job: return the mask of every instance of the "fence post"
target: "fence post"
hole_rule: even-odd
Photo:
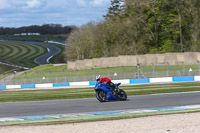
[[[92,81],[95,81],[94,70],[93,66],[92,69]]]
[[[58,83],[58,77],[54,77],[56,78],[56,83]]]
[[[152,63],[153,69],[153,76],[155,79],[155,67],[154,63]]]
[[[125,68],[122,64],[123,75],[123,79],[127,78],[126,77],[125,72]]]
[[[37,83],[39,83],[39,79],[38,72],[36,72],[37,78]]]
[[[167,62],[168,67],[167,76],[168,78],[169,76],[169,70],[170,72],[169,67],[169,63]]]
[[[200,76],[200,61],[198,61],[198,72]]]
[[[16,83],[16,71],[14,71],[14,86]]]
[[[49,72],[50,82],[52,82],[52,77],[50,69]]]
[[[65,81],[63,82],[66,82],[66,72],[63,68],[64,75],[64,79]]]
[[[111,68],[107,67],[108,73],[108,77],[110,77],[110,69]]]
[[[140,76],[140,64],[137,64],[137,72],[138,76],[137,74],[139,80]]]
[[[80,80],[79,79],[79,76],[78,69],[76,69],[77,78],[76,81]]]
[[[185,66],[184,62],[182,62],[183,68],[183,76],[185,76]]]
[[[25,72],[25,76],[26,80],[25,78],[25,84],[27,84],[28,77],[27,76],[27,72]]]
[[[4,75],[4,85],[6,85],[6,72]]]

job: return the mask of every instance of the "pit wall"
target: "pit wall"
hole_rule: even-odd
[[[174,53],[156,54],[137,55],[124,56],[112,57],[103,58],[99,58],[87,59],[83,60],[69,61],[67,62],[68,66],[68,70],[80,70],[84,69],[101,68],[108,67],[127,66],[137,66],[137,64],[144,65],[153,65],[151,64],[158,65],[168,65],[166,64],[173,65],[178,65],[183,64],[187,65],[194,64],[198,64],[200,61],[200,52],[186,52],[184,53]]]
[[[122,85],[126,85],[133,84],[131,85],[138,84],[142,84],[147,83],[145,84],[158,83],[165,83],[182,82],[189,82],[200,81],[200,76],[190,76],[186,77],[171,77],[155,78],[137,79],[128,79],[116,80],[112,80],[112,82],[117,83],[121,83]],[[0,86],[0,90],[3,89],[17,89],[34,88],[47,88],[64,87],[68,87],[73,86],[79,88],[77,87],[89,86],[93,87],[96,83],[96,81],[86,81],[82,82],[76,82],[58,83],[54,83],[38,84],[20,85],[8,85]]]

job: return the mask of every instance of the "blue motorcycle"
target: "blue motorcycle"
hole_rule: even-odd
[[[96,92],[96,98],[101,102],[111,101],[115,101],[118,100],[123,101],[127,100],[127,95],[125,91],[121,89],[119,89],[119,85],[122,83],[115,84],[115,88],[113,85],[113,87],[109,86],[106,84],[101,84],[101,82],[97,82],[97,84],[96,84],[94,89]]]

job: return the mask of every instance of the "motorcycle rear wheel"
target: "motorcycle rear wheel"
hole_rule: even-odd
[[[96,98],[101,102],[106,102],[107,98],[107,93],[101,90],[100,90],[96,92]]]

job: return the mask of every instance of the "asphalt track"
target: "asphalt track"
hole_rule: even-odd
[[[57,47],[49,44],[37,42],[27,42],[27,43],[35,45],[39,45],[43,47],[47,48],[48,51],[49,52],[35,59],[34,62],[40,65],[49,64],[49,60],[55,55],[59,53],[61,51],[60,48]]]
[[[46,115],[61,114],[80,113],[89,112],[110,111],[120,110],[137,109],[158,108],[168,107],[179,106],[191,105],[200,104],[200,92],[189,92],[187,93],[176,93],[164,94],[152,95],[130,96],[128,97],[128,101],[120,101],[101,103],[95,98],[84,99],[62,100],[39,101],[25,102],[16,102],[0,103],[0,118],[10,117],[27,116],[39,116]]]

